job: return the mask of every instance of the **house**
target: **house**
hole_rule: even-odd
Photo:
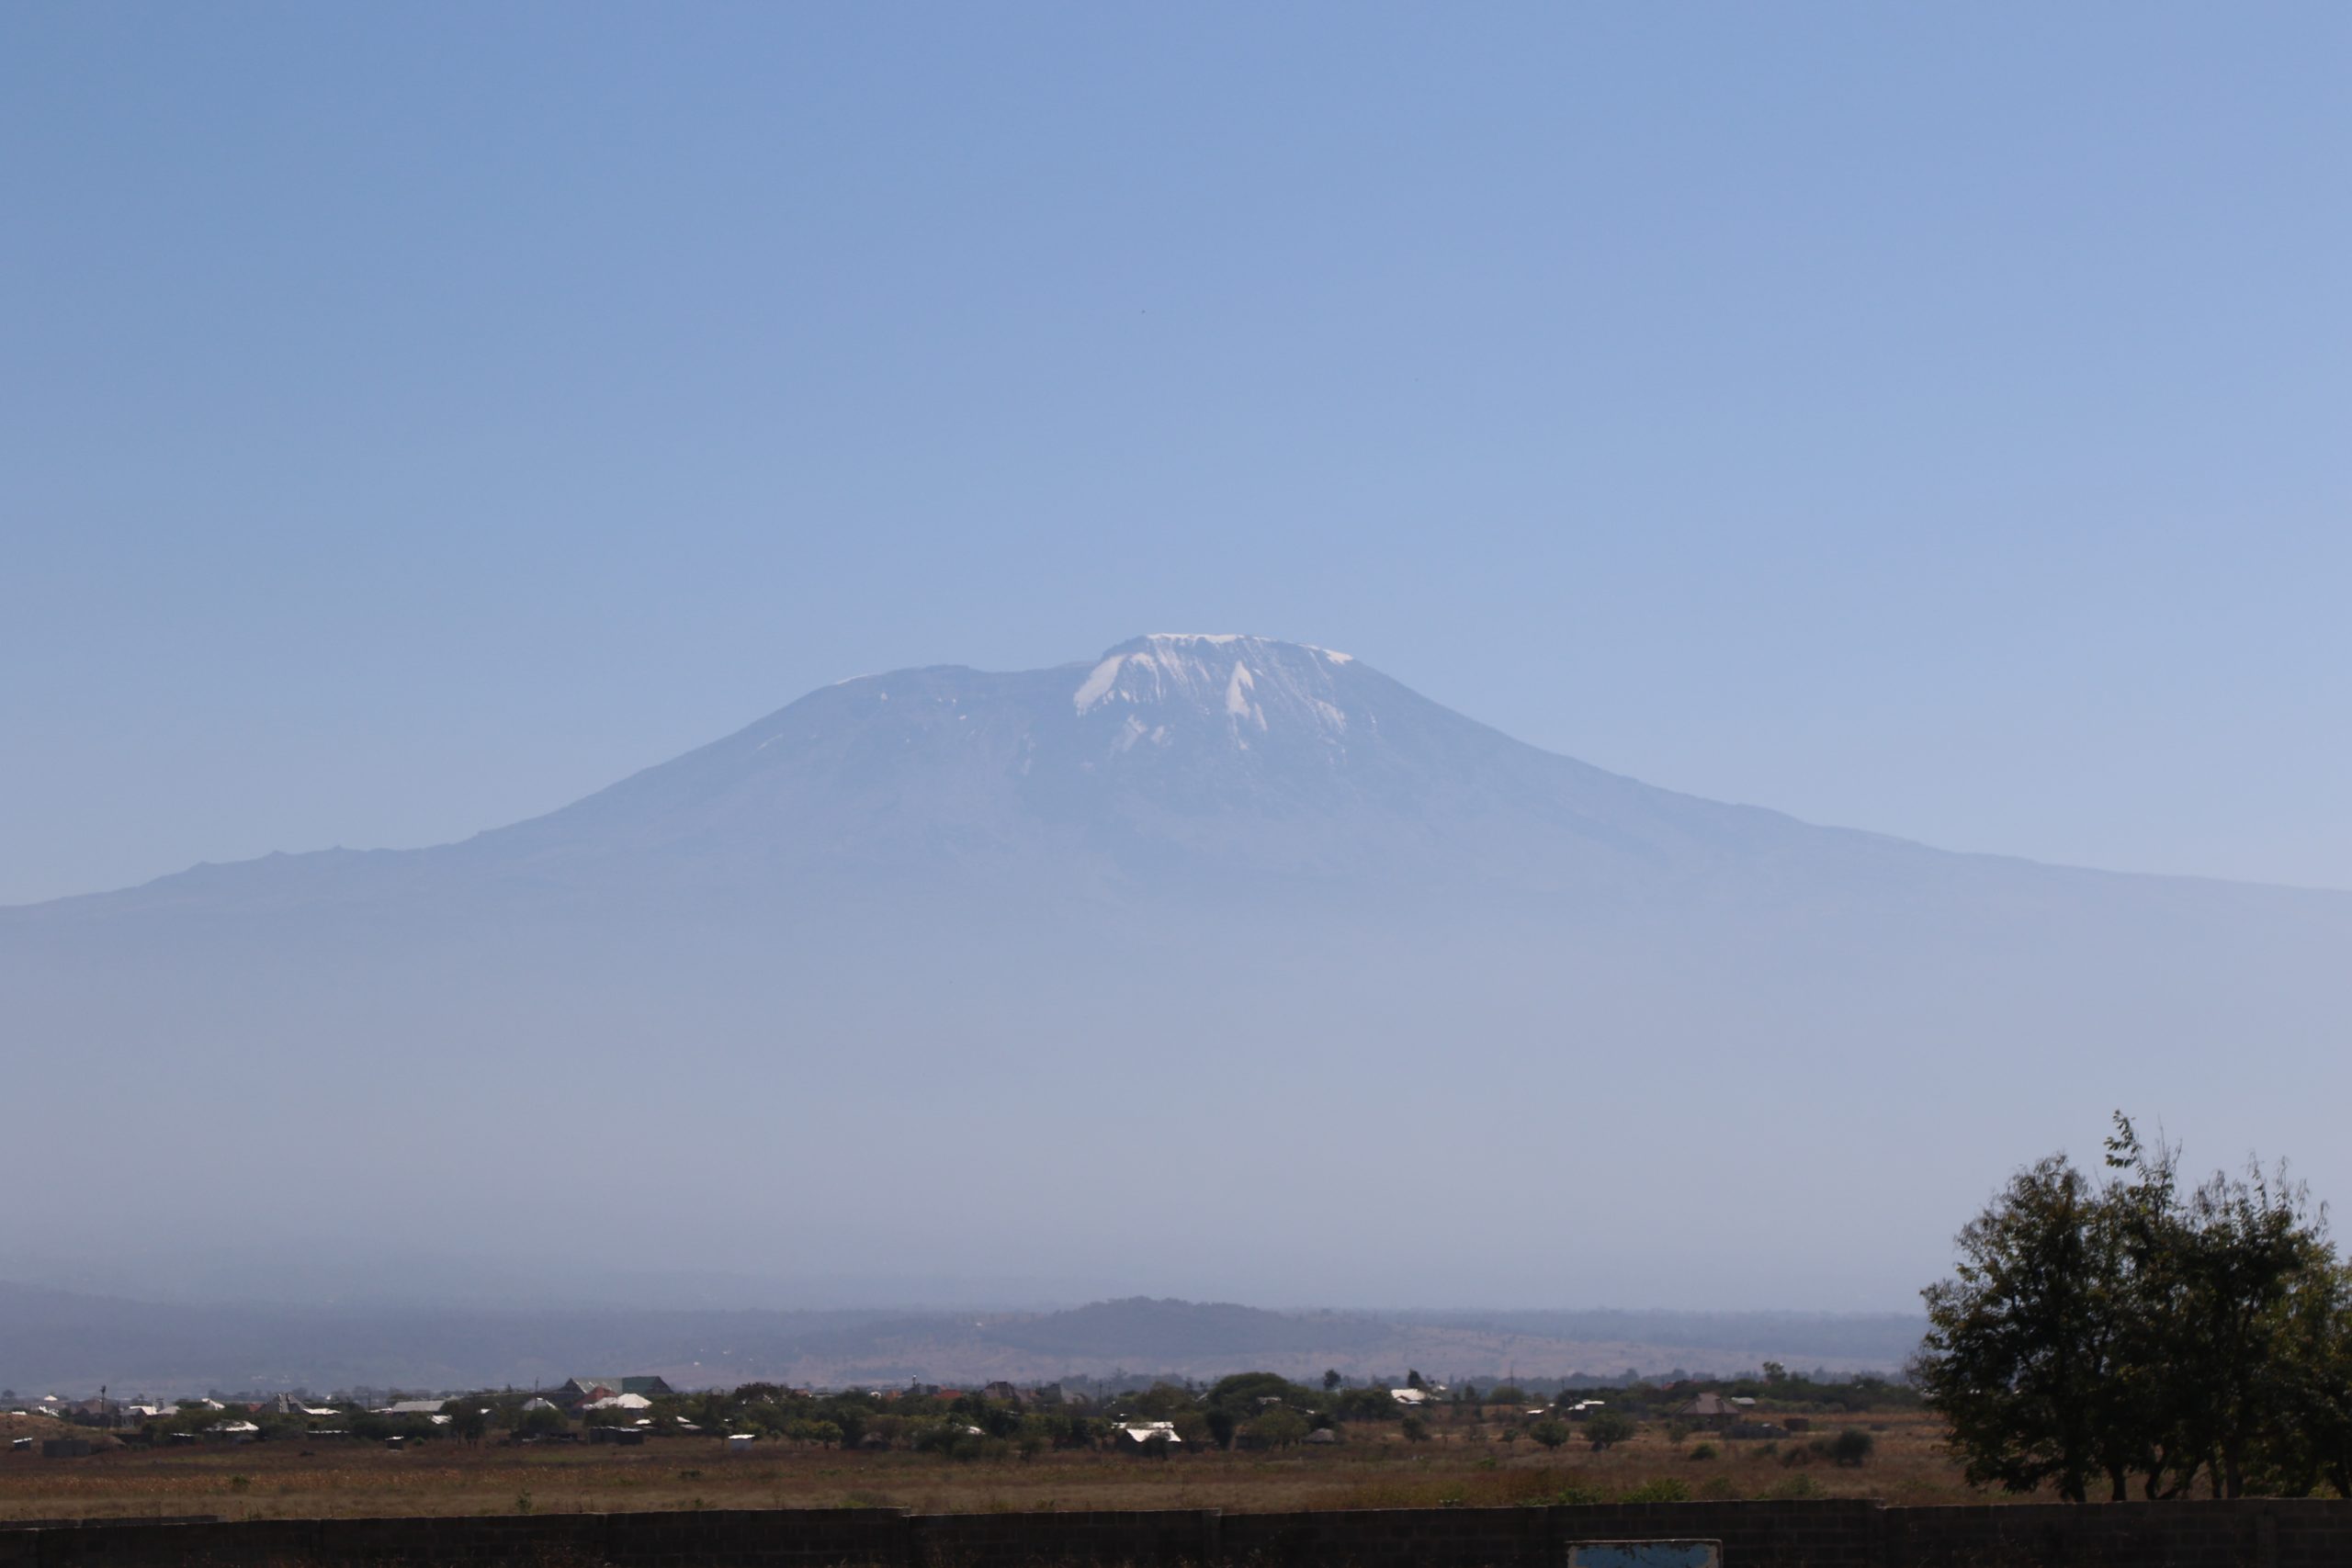
[[[447,1402],[442,1400],[402,1400],[377,1409],[376,1414],[397,1416],[434,1416],[440,1415]]]
[[[724,1440],[726,1451],[731,1454],[747,1453],[751,1451],[755,1441],[755,1435],[748,1433],[727,1434]]]
[[[1409,1407],[1418,1407],[1426,1404],[1429,1399],[1428,1392],[1422,1388],[1405,1387],[1390,1389],[1390,1395],[1396,1404]]]
[[[1116,1445],[1125,1451],[1162,1451],[1181,1446],[1182,1439],[1178,1436],[1173,1422],[1164,1420],[1126,1424],[1118,1428],[1115,1439]]]
[[[621,1394],[634,1394],[649,1400],[671,1394],[674,1392],[659,1375],[575,1377],[568,1380],[550,1395],[558,1405],[568,1410],[576,1410],[595,1400]]]
[[[205,1429],[206,1435],[235,1444],[250,1443],[259,1436],[260,1427],[250,1421],[239,1420],[213,1424]]]
[[[985,1397],[996,1401],[1007,1403],[1020,1403],[1019,1390],[1012,1382],[1004,1381],[989,1382],[983,1391]]]
[[[1676,1409],[1674,1414],[1677,1417],[1718,1428],[1725,1427],[1740,1417],[1743,1413],[1739,1407],[1718,1393],[1701,1393]]]
[[[581,1408],[590,1411],[609,1410],[642,1411],[650,1408],[652,1401],[643,1395],[632,1393],[620,1393],[590,1401]]]

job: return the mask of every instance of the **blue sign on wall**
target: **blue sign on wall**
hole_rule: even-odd
[[[1713,1540],[1624,1540],[1574,1543],[1567,1548],[1567,1568],[1722,1568],[1721,1542]]]

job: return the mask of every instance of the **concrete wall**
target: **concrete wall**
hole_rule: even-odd
[[[2352,1563],[2352,1502],[2309,1500],[1888,1508],[1868,1501],[1821,1500],[1228,1515],[1216,1510],[917,1516],[888,1509],[720,1511],[405,1519],[265,1520],[0,1529],[0,1568],[339,1568],[345,1565],[445,1564],[461,1568],[1077,1568],[1080,1565],[1214,1568],[1558,1568],[1575,1540],[1719,1539],[1726,1568],[2342,1568]]]

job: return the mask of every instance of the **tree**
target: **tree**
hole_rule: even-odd
[[[1221,1449],[1231,1449],[1238,1425],[1236,1415],[1229,1409],[1220,1406],[1205,1412],[1206,1428],[1213,1441]]]
[[[1376,1387],[1361,1387],[1342,1390],[1333,1404],[1334,1414],[1343,1420],[1368,1420],[1382,1421],[1397,1419],[1401,1408],[1387,1389]]]
[[[2096,1478],[2120,1501],[2136,1474],[2149,1497],[2183,1495],[2202,1473],[2214,1495],[2239,1496],[2253,1489],[2307,1494],[2336,1466],[2352,1480],[2352,1395],[2337,1396],[2352,1360],[2344,1338],[2344,1275],[2301,1187],[2251,1166],[2244,1177],[2220,1175],[2184,1193],[2173,1148],[2145,1145],[2120,1113],[2107,1145],[2107,1180],[2095,1184],[2057,1155],[2023,1170],[1961,1234],[1955,1275],[1925,1291],[1930,1325],[1912,1375],[1929,1404],[1946,1417],[1970,1482],[2022,1493],[2047,1484],[2067,1500],[2083,1501]]]
[[[1296,1412],[1283,1406],[1275,1406],[1269,1409],[1249,1423],[1243,1433],[1253,1444],[1270,1448],[1286,1448],[1303,1441],[1311,1428],[1306,1419]]]
[[[1427,1385],[1421,1374],[1416,1370],[1408,1369],[1406,1383],[1407,1388],[1419,1390],[1426,1389]]]
[[[1914,1371],[1930,1403],[1947,1417],[1969,1483],[2023,1493],[2049,1483],[2066,1500],[2082,1501],[2098,1467],[2094,1414],[2101,1382],[2118,1370],[2120,1328],[2113,1227],[2098,1223],[2098,1200],[2086,1179],[2061,1156],[2051,1156],[2018,1173],[1991,1206],[1962,1230],[1955,1276],[1924,1291],[1930,1325]]]
[[[1306,1392],[1279,1374],[1269,1371],[1247,1371],[1224,1377],[1212,1385],[1204,1402],[1208,1406],[1222,1406],[1248,1413],[1255,1410],[1263,1399],[1288,1401],[1305,1396]]]
[[[1146,1419],[1168,1419],[1182,1412],[1189,1412],[1198,1408],[1193,1395],[1185,1389],[1162,1381],[1128,1400],[1132,1414]],[[1217,1386],[1220,1390],[1243,1379],[1265,1374],[1240,1374],[1236,1378],[1224,1379]]]
[[[1583,1423],[1583,1434],[1589,1441],[1593,1451],[1601,1451],[1617,1443],[1630,1440],[1638,1433],[1635,1424],[1629,1416],[1618,1412],[1605,1409],[1594,1412]]]
[[[538,1407],[522,1410],[515,1423],[514,1429],[518,1434],[533,1436],[547,1436],[565,1430],[567,1424],[561,1413],[551,1406],[543,1404]]]
[[[1858,1427],[1847,1427],[1827,1444],[1827,1453],[1834,1462],[1842,1467],[1858,1468],[1864,1463],[1875,1450],[1875,1438],[1871,1432]]]
[[[1326,1393],[1334,1393],[1340,1388],[1344,1381],[1342,1375],[1335,1369],[1327,1369],[1322,1377],[1322,1387]]]
[[[1573,1434],[1567,1424],[1555,1418],[1547,1418],[1536,1422],[1528,1428],[1528,1435],[1548,1450],[1555,1450],[1566,1443]]]

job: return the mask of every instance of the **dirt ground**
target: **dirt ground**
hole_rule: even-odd
[[[1937,1446],[1940,1428],[1931,1417],[1902,1416],[1855,1422],[1874,1432],[1875,1450],[1859,1468],[1838,1467],[1797,1441],[1733,1443],[1697,1433],[1678,1445],[1657,1430],[1600,1453],[1575,1444],[1554,1451],[1457,1434],[1409,1445],[1392,1430],[1356,1429],[1345,1445],[1256,1453],[1205,1451],[1159,1458],[1075,1451],[965,1461],[900,1452],[865,1453],[763,1443],[748,1454],[729,1454],[718,1438],[674,1438],[628,1448],[567,1444],[523,1447],[438,1441],[399,1451],[353,1441],[115,1450],[71,1461],[0,1451],[0,1519],[208,1515],[222,1517],[457,1515],[757,1507],[888,1506],[934,1512],[1223,1507],[1234,1511],[1531,1504],[1654,1497],[1871,1496],[1902,1504],[1977,1500]]]

